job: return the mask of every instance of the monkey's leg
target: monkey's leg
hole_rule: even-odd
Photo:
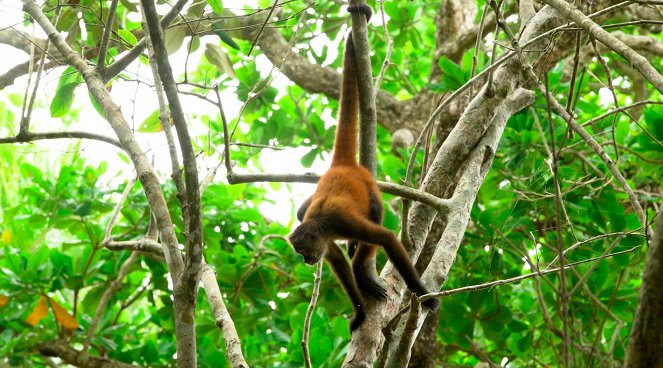
[[[420,278],[405,249],[393,233],[385,228],[360,217],[346,217],[344,218],[339,216],[337,220],[333,225],[335,230],[339,235],[367,243],[383,246],[390,260],[394,265],[398,271],[408,287],[415,295],[420,296],[428,293]],[[439,300],[435,299],[429,299],[421,304],[429,308],[436,309],[439,305]]]
[[[329,262],[337,278],[345,290],[351,301],[354,309],[354,314],[350,322],[350,329],[352,333],[366,318],[364,303],[351,269],[340,248],[334,243],[330,241],[328,244],[328,250],[325,255],[326,260]]]
[[[386,289],[382,285],[379,279],[376,269],[375,257],[377,250],[376,246],[365,243],[361,243],[357,249],[354,256],[351,254],[353,271],[359,288],[363,293],[370,295],[377,299],[381,300],[387,297]],[[369,220],[378,226],[382,224],[383,211],[382,204],[379,197],[379,194],[369,190]]]
[[[360,243],[352,260],[352,268],[358,287],[364,294],[368,294],[377,299],[381,300],[387,298],[387,291],[382,285],[378,277],[376,269],[375,258],[377,247],[366,243]]]

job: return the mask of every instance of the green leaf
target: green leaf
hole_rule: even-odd
[[[234,78],[235,76],[235,72],[229,57],[221,47],[215,44],[207,43],[205,49],[205,56],[210,63],[217,67],[219,71],[228,75]]]
[[[439,61],[439,65],[443,73],[440,84],[440,87],[444,89],[456,90],[457,89],[466,83],[469,79],[466,73],[455,63],[446,57],[442,57]]]
[[[87,201],[77,207],[74,211],[74,214],[81,217],[85,217],[89,215],[90,215],[92,208],[92,203],[91,201]]]
[[[235,49],[240,50],[240,49],[239,45],[235,42],[228,32],[223,29],[222,27],[223,27],[220,22],[213,22],[212,27],[216,30],[215,34],[217,34],[223,42]]]
[[[222,0],[207,0],[207,2],[211,7],[215,14],[222,14],[223,10],[223,4]]]
[[[55,28],[59,31],[63,31],[68,32],[78,23],[78,19],[77,12],[71,7],[63,7],[57,23]]]
[[[102,108],[101,106],[91,93],[88,90],[88,96],[92,105],[99,115],[105,119],[106,118]]]
[[[204,12],[205,6],[207,5],[207,1],[205,0],[196,0],[192,2],[187,11],[187,15],[192,19],[200,17]]]
[[[384,208],[383,221],[383,226],[390,230],[395,231],[399,229],[401,225],[400,217],[392,208],[392,207],[388,205],[384,205],[383,208]]]
[[[513,319],[509,322],[508,326],[509,330],[513,332],[519,332],[526,331],[529,327],[530,326],[526,323],[516,319]]]
[[[119,29],[118,32],[119,36],[129,44],[134,47],[138,42],[136,37],[131,32],[124,29]]]
[[[663,140],[663,106],[659,105],[653,105],[646,109],[643,114],[644,119],[647,124],[648,129],[653,136],[660,141]]]
[[[183,26],[178,26],[165,30],[164,34],[165,46],[169,55],[175,53],[181,46],[187,34],[186,28]]]
[[[300,161],[302,165],[306,168],[310,168],[318,154],[319,150],[317,148],[313,148],[306,154],[302,157]]]
[[[391,155],[386,157],[381,166],[383,174],[387,176],[393,181],[397,181],[400,179],[405,177],[406,169],[405,163],[400,159],[395,156]]]
[[[193,36],[195,37],[192,37],[187,46],[191,53],[197,51],[200,45],[200,37],[199,37]]]
[[[163,131],[162,125],[160,121],[160,111],[161,110],[157,109],[147,117],[141,124],[138,131],[144,133],[157,133]]]
[[[50,108],[51,117],[62,117],[69,111],[74,99],[74,93],[76,89],[83,81],[83,80],[79,73],[71,66],[64,70],[59,80],[55,95],[51,103]]]

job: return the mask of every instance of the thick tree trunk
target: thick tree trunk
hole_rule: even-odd
[[[627,357],[626,368],[663,368],[663,210],[658,214],[654,238],[651,243],[643,275],[642,285],[640,291],[639,302],[631,331]]]

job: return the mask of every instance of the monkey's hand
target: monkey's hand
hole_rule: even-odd
[[[350,331],[351,333],[359,327],[364,321],[366,317],[366,316],[365,312],[363,308],[357,308],[354,313],[350,321]]]
[[[371,9],[368,5],[362,4],[357,4],[355,5],[349,5],[347,9],[348,12],[351,13],[355,14],[360,13],[365,15],[368,22],[370,19],[372,14],[372,10]]]

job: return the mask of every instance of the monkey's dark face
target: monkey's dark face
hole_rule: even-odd
[[[305,263],[312,265],[318,262],[324,256],[326,249],[326,244],[327,240],[321,233],[319,228],[315,224],[308,222],[304,222],[294,230],[289,239],[293,246],[296,252],[303,256]]]

